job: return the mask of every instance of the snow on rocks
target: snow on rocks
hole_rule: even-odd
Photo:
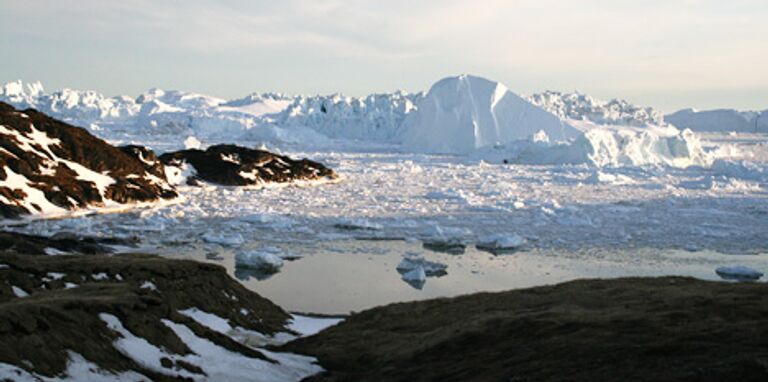
[[[27,110],[23,115],[8,104],[0,103],[0,179],[0,216],[7,218],[17,218],[23,215],[51,216],[68,214],[75,209],[112,207],[132,203],[146,203],[175,198],[178,194],[167,182],[158,163],[146,163],[155,156],[151,151],[135,146],[120,148],[114,147],[91,135],[83,129],[68,125],[33,110]]]
[[[29,295],[30,294],[21,288],[16,286],[11,286],[11,288],[13,292],[16,297],[21,298],[28,297]]]
[[[261,150],[232,145],[213,145],[204,151],[197,149],[191,149],[163,154],[160,159],[166,166],[175,167],[171,174],[172,182],[179,182],[182,178],[189,179],[189,170],[184,167],[189,166],[194,167],[194,178],[221,185],[242,186],[258,186],[268,183],[287,183],[299,181],[332,181],[338,178],[334,171],[319,163],[307,159],[295,160],[288,157]]]
[[[144,281],[140,286],[139,288],[142,289],[153,291],[157,291],[158,289],[156,285],[153,282],[149,281]]]
[[[297,333],[301,336],[309,336],[314,335],[322,331],[343,321],[343,318],[321,317],[315,317],[293,314],[291,320],[288,325],[289,329]]]
[[[744,266],[724,266],[716,269],[715,272],[722,278],[727,280],[748,281],[754,281],[759,279],[763,277],[764,273],[752,268]]]

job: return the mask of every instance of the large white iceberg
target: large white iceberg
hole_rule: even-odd
[[[499,145],[521,140],[527,140],[542,131],[552,140],[559,141],[568,140],[580,136],[580,132],[556,116],[534,105],[508,90],[503,84],[475,76],[463,75],[443,79],[432,86],[425,98],[419,102],[417,110],[406,117],[402,128],[404,132],[403,143],[405,147],[415,151],[433,153],[451,153],[466,154],[480,148]]]

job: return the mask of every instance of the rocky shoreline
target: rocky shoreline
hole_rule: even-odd
[[[768,378],[768,325],[768,284],[713,282],[677,277],[582,280],[552,286],[388,305],[357,313],[316,335],[295,325],[303,320],[320,320],[320,329],[337,323],[339,319],[296,317],[243,286],[217,265],[138,254],[110,255],[108,245],[128,243],[66,235],[48,238],[4,232],[0,234],[0,344],[0,380],[78,379],[77,362],[84,363],[104,380],[213,380],[246,376],[248,380],[365,381],[410,381],[645,380],[706,381],[727,380],[760,381]],[[221,354],[234,358],[244,369],[220,370]]]
[[[275,183],[281,184],[337,180],[338,176],[333,170],[319,163],[306,159],[298,160],[261,150],[233,145],[216,145],[203,150],[193,149],[167,153],[158,157],[153,151],[143,146],[131,145],[116,147],[92,135],[86,130],[52,118],[33,109],[18,110],[0,101],[0,218],[12,219],[33,215],[44,217],[63,216],[76,210],[87,209],[101,209],[140,203],[151,204],[179,197],[177,185],[199,185],[203,182],[228,186],[248,186]]]
[[[498,293],[482,293],[459,297],[388,305],[348,316],[344,322],[317,335],[288,343],[283,350],[316,356],[327,372],[308,379],[312,381],[683,381],[768,381],[768,286],[764,283],[741,283],[711,282],[679,277],[584,280],[555,285]]]
[[[100,251],[91,242],[75,247],[67,241],[7,233],[2,233],[2,242],[15,242],[0,253],[0,343],[0,380],[34,378],[83,378],[74,374],[72,363],[83,358],[98,374],[119,380],[138,375],[156,381],[215,379],[216,376],[236,377],[241,370],[220,370],[214,359],[207,359],[194,348],[196,343],[205,342],[209,351],[218,352],[241,363],[252,364],[256,371],[294,381],[320,370],[310,358],[267,352],[264,348],[302,335],[290,326],[295,318],[269,301],[250,291],[228,276],[224,268],[216,265],[184,260],[172,260],[152,255],[132,254],[111,255]],[[47,248],[60,248],[56,255],[45,254]],[[222,325],[228,325],[230,330],[222,330]],[[74,250],[67,254],[60,249]]]

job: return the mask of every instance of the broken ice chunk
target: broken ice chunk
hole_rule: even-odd
[[[361,218],[353,219],[347,218],[343,218],[333,226],[340,229],[349,230],[368,230],[373,231],[382,230],[383,226],[380,224],[372,222],[366,219]]]
[[[509,234],[499,233],[480,238],[476,246],[478,249],[488,251],[493,253],[506,252],[517,250],[526,244],[526,239],[515,233]]]
[[[235,256],[235,267],[259,270],[269,272],[278,272],[283,265],[283,261],[280,256],[271,251],[263,249],[257,250],[239,251]]]
[[[406,253],[401,262],[397,265],[396,269],[400,272],[405,274],[418,268],[422,268],[426,276],[442,276],[447,274],[446,270],[448,266],[445,264],[429,261],[419,254],[411,253]]]
[[[219,235],[211,233],[207,233],[202,236],[203,240],[208,243],[217,244],[224,246],[232,247],[242,245],[244,242],[243,236],[237,233],[229,235],[223,234]]]
[[[426,282],[427,274],[422,266],[417,266],[417,267],[407,272],[402,275],[402,280],[403,280],[414,288],[421,290]]]

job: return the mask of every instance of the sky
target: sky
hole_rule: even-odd
[[[240,97],[253,92],[280,92],[292,94],[318,94],[341,93],[357,96],[400,89],[408,91],[424,91],[442,77],[467,73],[502,82],[519,95],[547,90],[580,91],[602,99],[623,98],[670,112],[684,107],[756,109],[768,109],[768,0],[481,0],[269,0],[155,0],[110,1],[102,0],[1,0],[0,9],[0,82],[40,80],[49,92],[65,87],[100,91],[107,95],[137,95],[153,87],[191,91],[227,98]]]

